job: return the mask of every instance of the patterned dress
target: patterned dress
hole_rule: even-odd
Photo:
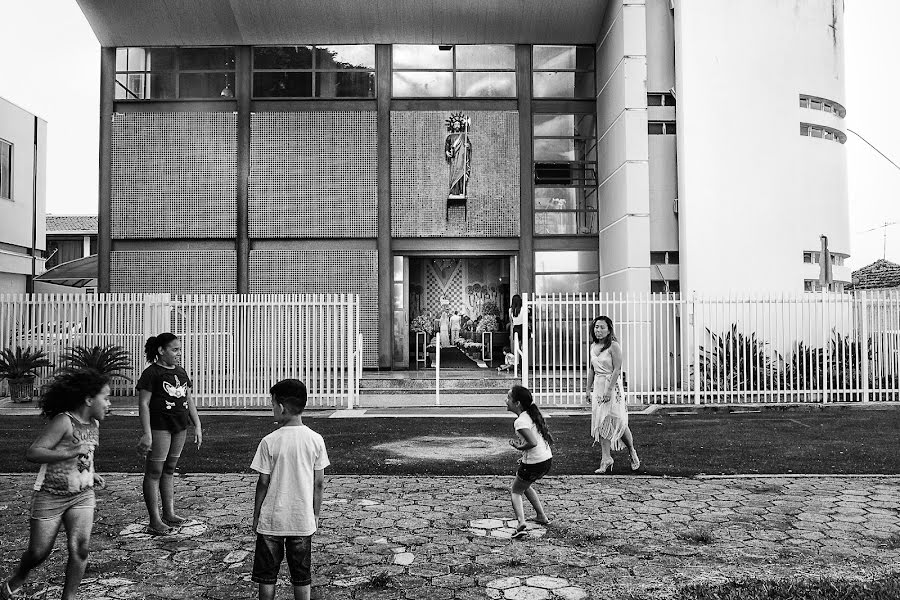
[[[600,401],[608,386],[613,370],[613,362],[610,347],[596,355],[591,352],[591,365],[594,371],[594,379],[591,397],[592,409],[591,434],[595,442],[599,442],[601,438],[609,440],[614,451],[624,448],[621,438],[628,425],[628,417],[624,395],[621,384],[621,378],[617,380],[616,388],[609,402],[604,403]]]

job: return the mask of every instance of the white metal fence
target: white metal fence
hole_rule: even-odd
[[[67,347],[118,344],[131,353],[133,368],[127,375],[132,381],[115,380],[113,393],[133,393],[133,384],[144,365],[143,345],[149,336],[171,330],[183,340],[183,365],[194,381],[193,395],[199,407],[233,407],[268,406],[268,388],[280,378],[299,378],[307,384],[310,406],[353,406],[359,394],[359,380],[362,368],[359,301],[357,295],[193,295],[187,296],[119,294],[83,295],[40,295],[0,295],[0,348],[31,347],[44,349],[58,366],[61,352]],[[44,369],[41,375],[46,377],[52,370]]]
[[[522,296],[531,322],[522,353],[522,380],[545,404],[568,405],[583,403],[589,363],[589,324],[597,315],[610,316],[623,349],[623,379],[629,403],[686,404],[765,402],[859,402],[900,400],[900,293],[870,292],[823,294],[711,297],[652,294],[636,295],[614,294]]]

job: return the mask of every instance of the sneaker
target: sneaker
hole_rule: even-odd
[[[528,533],[525,525],[519,525],[511,536],[512,539],[516,539],[521,538],[528,535]]]

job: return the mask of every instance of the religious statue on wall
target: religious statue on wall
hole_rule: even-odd
[[[468,184],[470,176],[470,165],[472,153],[472,145],[469,138],[471,121],[469,117],[460,112],[452,113],[446,121],[448,133],[445,142],[445,157],[449,167],[449,182],[448,201],[463,201],[467,200]]]

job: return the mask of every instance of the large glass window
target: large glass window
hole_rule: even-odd
[[[392,50],[393,76],[393,97],[483,97],[512,98],[516,96],[515,64],[515,47],[511,45],[394,45]]]
[[[12,172],[12,144],[4,140],[0,140],[0,199],[12,200],[12,184],[11,180]]]
[[[539,294],[562,293],[587,293],[599,291],[599,258],[597,250],[581,250],[577,251],[535,251],[535,292]]]
[[[116,68],[115,99],[120,100],[212,99],[217,98],[232,98],[234,94],[235,53],[233,47],[189,48],[151,48],[129,47],[116,49]]]
[[[594,55],[595,51],[593,46],[543,46],[535,45],[533,49],[533,97],[538,98],[593,98],[595,86],[594,81]]]
[[[585,235],[598,233],[597,180],[597,150],[594,115],[589,114],[535,114],[533,118],[534,136],[534,235]]]
[[[253,97],[258,98],[375,98],[375,45],[331,45],[322,46],[257,47],[253,48]]]

